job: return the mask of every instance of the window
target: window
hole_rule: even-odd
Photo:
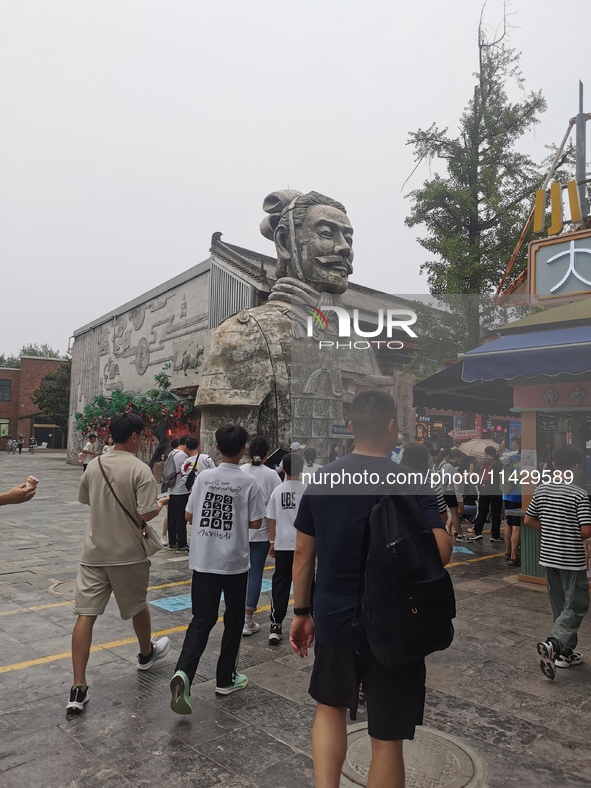
[[[10,380],[0,379],[0,401],[11,401],[12,385],[12,381]]]
[[[7,419],[0,419],[0,437],[7,437],[9,433],[9,420]]]

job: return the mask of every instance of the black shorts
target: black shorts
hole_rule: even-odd
[[[458,507],[458,502],[457,498],[455,494],[444,494],[443,496],[446,504],[450,509]]]
[[[425,663],[423,659],[391,668],[382,666],[371,653],[359,654],[352,650],[336,648],[315,643],[315,660],[309,690],[311,697],[319,703],[333,707],[349,709],[353,720],[357,709],[360,685],[362,684],[367,706],[369,736],[380,740],[393,741],[414,738],[416,725],[422,725],[425,702]]]
[[[514,516],[509,515],[508,512],[512,509],[521,509],[521,503],[512,501],[504,501],[506,516],[507,525],[514,527],[521,527],[521,518]]]

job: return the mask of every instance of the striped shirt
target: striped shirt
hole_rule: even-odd
[[[584,543],[581,534],[581,526],[591,525],[591,506],[587,492],[577,485],[564,483],[551,483],[538,485],[526,513],[539,520],[541,524],[540,565],[552,568],[578,571],[587,569]]]

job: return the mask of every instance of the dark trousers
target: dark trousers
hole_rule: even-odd
[[[287,550],[283,551],[275,551],[275,568],[272,579],[271,600],[271,608],[270,619],[273,624],[281,625],[285,618],[287,611],[292,580],[292,570],[294,555],[294,551]]]
[[[480,495],[478,499],[478,504],[477,515],[474,524],[474,534],[481,535],[490,509],[491,515],[491,535],[495,538],[500,538],[500,532],[502,505],[502,495],[499,493],[491,495]]]
[[[187,544],[187,523],[185,517],[185,510],[189,497],[189,493],[170,496],[168,507],[168,536],[169,546],[177,545],[184,548]]]
[[[192,683],[196,673],[200,659],[206,647],[210,633],[218,619],[221,594],[224,593],[225,609],[223,618],[224,630],[216,672],[216,687],[226,687],[231,685],[234,680],[242,635],[248,573],[225,575],[193,571],[192,582],[192,610],[193,616],[186,633],[182,649],[175,669],[184,671]]]

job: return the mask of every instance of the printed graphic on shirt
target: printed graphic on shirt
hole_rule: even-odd
[[[296,500],[296,494],[291,492],[281,492],[281,508],[285,510],[286,509],[295,509],[297,505]]]
[[[216,530],[231,531],[233,524],[233,497],[230,495],[218,494],[211,492],[206,492],[202,508],[200,523],[200,528],[210,528]]]

